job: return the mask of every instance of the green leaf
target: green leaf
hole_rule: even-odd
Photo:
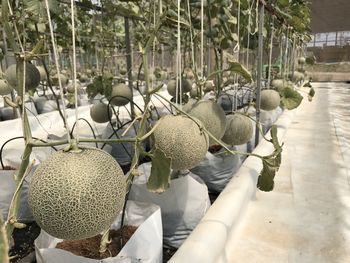
[[[309,92],[308,95],[308,100],[311,101],[312,101],[313,98],[315,94],[315,91],[313,87],[311,87]]]
[[[290,110],[297,108],[300,104],[302,102],[303,98],[297,91],[289,87],[286,87],[280,91],[281,101],[282,106]]]
[[[247,81],[250,83],[253,82],[252,76],[250,72],[241,64],[233,59],[231,55],[228,54],[226,55],[230,55],[228,57],[229,68],[226,70],[224,71],[230,71],[234,73],[236,73],[240,75]]]
[[[147,187],[150,192],[161,193],[168,189],[170,185],[171,159],[166,157],[162,151],[158,149],[155,149],[153,154],[152,161],[151,174],[147,183]]]
[[[281,145],[279,144],[277,134],[277,126],[273,125],[270,132],[271,136],[271,140],[270,141],[273,145],[275,149],[273,153],[271,155],[263,157],[263,168],[258,178],[257,186],[261,191],[265,191],[268,192],[273,190],[274,186],[274,178],[281,164],[282,156],[282,148],[283,144]]]
[[[258,178],[258,180],[257,187],[262,191],[268,192],[273,190],[274,186],[274,179],[276,172],[275,168],[266,160],[263,160],[263,168]]]

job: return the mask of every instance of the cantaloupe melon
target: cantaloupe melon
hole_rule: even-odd
[[[243,115],[239,114],[235,114],[233,115],[229,115],[226,117],[227,121],[225,133],[223,137],[222,136],[222,141],[230,145],[241,145],[248,142],[251,138],[253,134],[253,126],[251,120],[247,117]]]
[[[170,80],[167,85],[167,90],[170,95],[174,97],[176,96],[176,80],[174,79],[172,80]],[[186,79],[182,79],[182,93],[186,93],[191,91],[192,87],[192,82],[190,80]]]
[[[123,106],[127,104],[131,101],[133,95],[131,90],[130,89],[126,84],[122,83],[119,83],[121,84],[114,85],[112,89],[112,92],[110,98],[112,98],[111,103],[112,104],[116,106]]]
[[[109,116],[112,117],[112,109],[107,104],[100,102],[102,103],[94,104],[90,109],[90,115],[93,121],[97,122],[98,123],[104,123],[109,121]]]
[[[10,94],[13,89],[7,82],[6,80],[2,79],[0,79],[0,95],[2,96]]]
[[[159,125],[154,132],[154,146],[162,151],[167,157],[171,159],[171,168],[177,170],[183,170],[195,167],[204,157],[207,151],[209,145],[208,142],[208,136],[200,130],[199,126],[192,120],[187,117],[179,115],[177,116],[168,115],[163,117],[159,121]]]
[[[26,91],[35,89],[39,84],[40,82],[40,73],[38,69],[33,65],[27,62],[26,65],[25,83],[25,87]],[[5,77],[9,85],[11,86],[18,91],[22,89],[17,88],[16,64],[13,64],[6,69],[5,73]]]
[[[201,100],[194,104],[188,112],[192,116],[196,118],[201,121],[206,129],[214,136],[219,140],[221,139],[224,134],[226,126],[226,118],[224,110],[214,101],[208,100]],[[214,140],[210,138],[209,144],[212,145],[217,143]]]
[[[287,82],[282,79],[274,79],[273,81],[272,79],[271,86],[277,89],[278,90],[280,90],[284,88],[286,84],[286,83]]]
[[[67,87],[67,92],[72,93],[70,94],[75,93],[75,90],[74,83],[72,82],[68,84]],[[76,86],[78,94],[79,94],[79,92],[82,88],[81,84],[79,80],[76,81]]]
[[[270,90],[262,90],[261,93],[261,109],[263,110],[270,111],[276,109],[280,104],[280,96],[278,92],[274,90]]]
[[[64,87],[67,86],[69,80],[67,76],[65,74],[61,73],[60,74],[61,85]],[[52,84],[56,86],[59,86],[58,74],[56,74],[51,77]]]
[[[305,64],[306,60],[306,58],[304,57],[299,57],[298,59],[298,63],[302,65]]]
[[[126,191],[126,181],[123,173],[120,167],[113,157],[101,150],[94,148],[82,148],[80,152],[68,152],[60,151],[55,153],[39,165],[32,178],[29,189],[29,203],[35,219],[39,226],[51,235],[58,238],[71,240],[88,238],[108,229],[123,207],[123,203]]]

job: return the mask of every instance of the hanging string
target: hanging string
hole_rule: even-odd
[[[250,42],[250,35],[254,35],[256,33],[252,34],[251,33],[251,19],[252,13],[254,2],[253,0],[252,3],[249,8],[248,11],[248,25],[247,32],[248,30],[247,42],[246,59],[246,66],[248,70],[249,68],[249,56],[250,48],[249,50]],[[248,4],[249,4],[249,0],[248,0]]]
[[[286,43],[284,55],[284,74],[285,76],[287,72],[288,73],[287,67],[288,49],[289,43],[288,39],[289,35],[289,28],[288,26],[286,32],[286,36],[285,43]]]
[[[177,7],[178,8],[177,13],[177,57],[176,61],[177,69],[176,88],[176,98],[175,100],[178,105],[179,102],[180,106],[181,109],[182,105],[182,85],[181,66],[181,33],[180,16],[181,0],[178,0]]]
[[[269,51],[269,58],[268,69],[268,73],[267,86],[270,87],[271,79],[271,75],[272,59],[273,42],[274,34],[274,29],[275,31],[274,24],[274,16],[272,17],[271,28],[270,44]]]
[[[49,26],[52,44],[53,45],[53,49],[56,68],[58,79],[59,88],[60,92],[60,96],[62,101],[63,109],[63,114],[65,126],[67,134],[68,143],[71,143],[71,138],[69,130],[70,130],[69,127],[66,116],[66,106],[65,101],[63,95],[63,91],[61,79],[59,62],[58,58],[58,54],[55,41],[53,30],[52,23],[49,6],[48,1],[49,0],[45,0],[46,9],[48,17]]]
[[[234,53],[238,53],[238,63],[239,61],[240,42],[240,14],[241,4],[240,0],[238,0],[238,9],[237,13],[238,11],[237,18],[237,33],[238,39],[236,44],[233,50]]]
[[[201,27],[201,38],[200,55],[201,77],[203,80],[204,76],[204,0],[201,0],[201,9],[200,13]]]
[[[196,69],[195,68],[195,63],[194,50],[193,35],[191,18],[190,1],[188,0],[187,3],[188,14],[189,18],[190,30],[190,38],[191,54],[192,66],[192,70]]]
[[[79,117],[78,108],[78,93],[76,79],[77,79],[76,64],[76,51],[75,32],[75,21],[74,8],[74,4],[75,0],[71,0],[71,14],[72,32],[72,36],[73,46],[72,44],[73,52],[73,81],[75,100],[75,117],[76,129],[76,133],[75,137],[78,144],[79,143],[80,133]]]
[[[151,60],[152,69],[151,71],[154,76],[155,62],[155,57],[156,43],[156,39],[155,37],[153,41],[152,54],[152,62]],[[154,1],[153,8],[153,22],[154,28],[156,25],[156,1]],[[151,88],[153,89],[154,84],[153,77],[151,80]]]

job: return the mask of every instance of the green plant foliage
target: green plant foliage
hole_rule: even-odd
[[[150,192],[161,193],[170,187],[171,159],[166,157],[164,153],[159,149],[156,148],[153,153],[152,162],[151,173],[149,179],[147,183],[147,187]]]
[[[253,81],[252,75],[251,74],[243,65],[236,61],[229,61],[229,69],[227,69],[233,73],[236,73],[242,76],[247,82],[252,83]]]
[[[309,92],[308,95],[308,100],[311,102],[312,101],[314,96],[315,96],[315,91],[313,87],[311,87]]]
[[[273,190],[274,186],[274,179],[277,171],[278,171],[281,164],[282,152],[282,148],[283,144],[281,145],[279,144],[277,134],[277,126],[273,125],[270,132],[271,136],[271,140],[270,141],[273,145],[275,149],[273,153],[270,155],[263,158],[263,168],[258,178],[257,187],[262,191],[268,192]]]
[[[290,110],[297,108],[299,106],[303,99],[302,95],[298,94],[300,93],[290,87],[285,87],[285,88],[279,91],[281,98],[281,102],[282,106]]]
[[[112,76],[108,74],[103,74],[105,75],[100,75],[94,78],[92,83],[87,86],[86,90],[89,98],[93,98],[94,97],[98,94],[105,95],[106,97],[110,97],[112,90],[113,80],[113,76]]]

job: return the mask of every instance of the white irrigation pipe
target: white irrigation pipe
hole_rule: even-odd
[[[234,176],[210,208],[197,226],[183,244],[168,262],[173,263],[181,263],[185,262],[200,263],[227,262],[227,250],[233,249],[228,247],[230,240],[234,234],[247,206],[254,196],[257,190],[257,179],[262,168],[262,164],[261,160],[255,157],[248,157]],[[296,114],[297,110],[290,111],[286,110],[281,116],[276,123],[278,130],[278,138],[280,143],[282,142],[287,130]],[[265,155],[271,154],[273,150],[272,144],[264,140],[254,150],[254,154]]]

